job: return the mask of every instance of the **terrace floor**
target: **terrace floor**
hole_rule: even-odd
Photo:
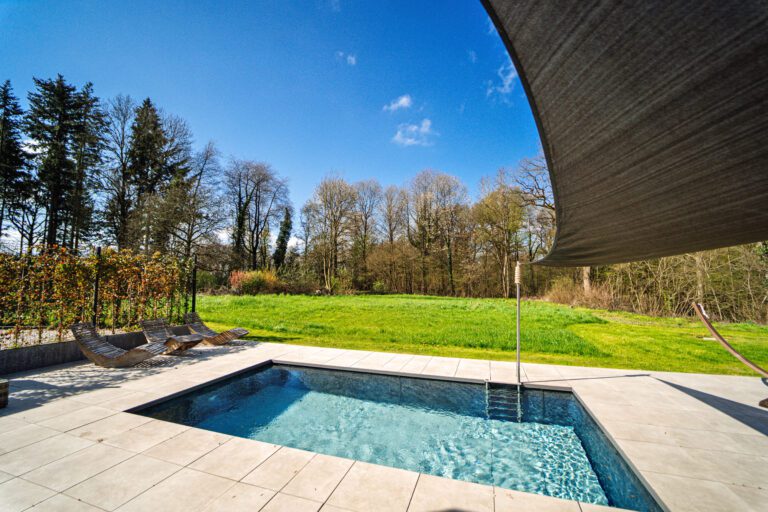
[[[515,363],[358,351],[261,343],[194,349],[185,357],[164,356],[143,368],[109,370],[82,363],[11,375],[9,408],[0,410],[0,511],[25,511],[247,511],[491,511],[502,512],[549,511],[597,512],[606,508],[427,475],[238,438],[122,412],[137,406],[188,390],[266,361],[470,381],[516,383]],[[523,381],[535,386],[572,389],[664,506],[671,511],[768,511],[768,412],[756,406],[768,393],[758,378],[599,369],[523,363]]]

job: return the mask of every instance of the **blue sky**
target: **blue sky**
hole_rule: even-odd
[[[333,173],[353,181],[375,177],[386,184],[403,184],[425,167],[457,175],[475,192],[480,178],[538,153],[540,143],[528,103],[497,33],[490,30],[489,20],[479,0],[382,1],[320,0],[294,1],[212,1],[0,0],[0,80],[10,79],[18,96],[25,97],[34,77],[51,77],[58,73],[79,86],[90,80],[102,99],[122,93],[141,99],[148,96],[168,112],[184,117],[192,126],[197,146],[213,139],[225,155],[268,162],[290,181],[293,202],[300,207],[323,176]]]

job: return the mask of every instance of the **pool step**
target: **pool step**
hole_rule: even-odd
[[[489,383],[486,388],[486,405],[488,418],[497,420],[508,421],[520,421],[522,416],[521,404],[522,400],[518,394],[518,390],[517,386],[502,385]]]

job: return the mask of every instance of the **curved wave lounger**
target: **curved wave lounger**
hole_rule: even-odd
[[[730,353],[740,361],[754,371],[762,375],[764,383],[768,378],[768,371],[746,358],[724,339],[712,324],[702,305],[694,302],[692,307],[698,316],[715,339]],[[758,404],[762,407],[768,408],[768,397]]]
[[[167,349],[167,353],[178,353],[183,352],[203,341],[204,337],[198,334],[181,335],[177,335],[172,332],[166,320],[162,318],[158,319],[140,321],[142,330],[147,340],[151,344],[164,345]]]
[[[163,354],[167,351],[166,347],[153,344],[142,345],[129,350],[125,350],[113,345],[98,335],[93,325],[89,323],[74,323],[70,328],[80,349],[86,357],[96,365],[109,368],[121,368],[130,367],[150,358]]]
[[[211,345],[222,345],[234,340],[242,337],[248,334],[248,330],[241,328],[235,328],[225,331],[219,333],[211,329],[203,323],[197,312],[191,312],[184,315],[184,319],[185,323],[190,330],[205,337],[204,343]]]

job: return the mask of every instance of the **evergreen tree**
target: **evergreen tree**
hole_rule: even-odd
[[[25,120],[25,127],[35,149],[36,173],[34,187],[37,191],[34,195],[45,210],[45,228],[44,242],[46,246],[60,245],[76,249],[92,227],[93,201],[91,190],[97,165],[100,163],[103,144],[104,115],[94,94],[92,84],[87,83],[80,92],[59,74],[56,79],[34,79],[36,90],[28,94],[29,108]]]
[[[69,241],[67,245],[76,251],[81,241],[89,235],[93,225],[93,199],[89,191],[95,186],[95,177],[93,171],[102,162],[102,153],[105,144],[104,131],[106,127],[106,118],[98,98],[94,96],[92,84],[87,83],[78,95],[78,120],[73,136],[73,156],[75,163],[75,181],[73,185],[72,196],[68,202],[70,208],[69,223]]]
[[[291,208],[285,207],[283,219],[280,225],[279,233],[276,242],[276,246],[273,255],[273,260],[275,268],[278,272],[284,264],[288,247],[288,243],[291,235],[292,227],[292,223]]]
[[[59,74],[55,80],[34,79],[36,90],[28,94],[29,108],[26,117],[26,130],[33,142],[37,156],[37,180],[40,185],[46,213],[45,241],[46,247],[62,243],[62,230],[65,220],[66,202],[73,193],[73,185],[76,181],[76,165],[72,158],[72,141],[79,124],[79,99],[76,87],[67,83]]]
[[[0,88],[0,240],[2,237],[6,219],[8,215],[12,213],[13,206],[17,201],[28,177],[25,171],[28,156],[23,149],[21,137],[23,111],[13,93],[10,81],[6,80]]]
[[[130,172],[137,196],[141,198],[156,192],[162,184],[168,182],[171,177],[165,165],[165,149],[168,141],[164,130],[159,112],[151,100],[147,97],[136,110],[131,132],[130,147],[128,151],[128,159]]]
[[[164,252],[168,247],[171,237],[167,220],[163,218],[164,210],[161,195],[166,193],[172,184],[180,184],[186,179],[190,169],[191,135],[188,126],[182,119],[172,116],[164,118],[148,97],[136,110],[131,130],[130,145],[128,152],[128,165],[135,202],[135,207],[131,217],[132,228],[129,236],[133,241],[132,245],[138,246],[148,253],[158,250]]]

